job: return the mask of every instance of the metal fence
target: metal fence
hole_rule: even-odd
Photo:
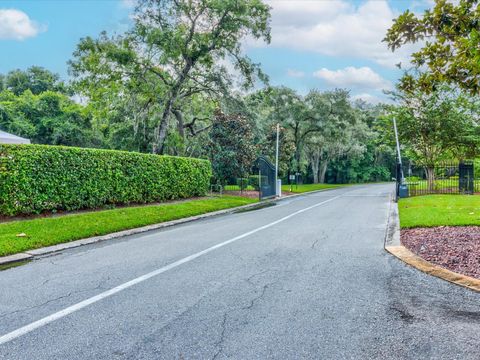
[[[466,161],[462,162],[444,162],[431,167],[420,166],[413,163],[409,162],[403,166],[404,184],[407,189],[407,196],[413,196],[431,194],[473,194],[480,191],[480,179],[475,179],[474,165],[472,161]],[[399,190],[401,183],[401,177],[400,166],[397,169],[397,195],[399,194]]]
[[[275,175],[275,166],[271,163],[265,157],[261,156],[256,160],[255,168],[258,172],[259,186],[259,196],[260,200],[275,197],[277,192],[276,190]]]
[[[226,192],[230,194],[252,197],[257,197],[261,200],[271,198],[276,196],[277,192],[275,181],[275,167],[267,158],[260,156],[255,162],[252,167],[249,175],[244,175],[244,177],[228,179],[227,184],[221,185],[211,185],[211,192],[222,193]]]

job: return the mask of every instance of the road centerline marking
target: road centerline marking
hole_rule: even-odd
[[[299,210],[277,220],[252,230],[220,243],[201,251],[183,258],[153,271],[126,282],[111,289],[96,295],[66,308],[8,333],[0,337],[0,345],[4,344],[55,321],[115,294],[179,266],[227,245],[244,238],[271,227],[302,213],[337,199],[343,195],[339,195],[329,199]]]

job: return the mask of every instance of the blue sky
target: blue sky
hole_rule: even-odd
[[[313,1],[294,0],[288,1],[274,0],[268,2],[272,7],[272,42],[269,46],[246,40],[245,51],[256,62],[260,62],[274,85],[286,85],[304,93],[313,88],[324,90],[337,87],[352,89],[352,96],[375,102],[386,99],[381,90],[391,88],[401,73],[394,65],[400,61],[405,64],[413,48],[408,48],[392,55],[381,41],[393,17],[408,8],[416,12],[431,7],[431,0],[399,0],[395,1],[379,0],[323,0]],[[17,68],[24,69],[32,65],[39,65],[58,73],[64,78],[68,78],[68,62],[80,38],[88,35],[97,36],[101,31],[122,32],[129,27],[129,15],[132,10],[132,0],[52,0],[8,1],[2,0],[0,4],[0,74]]]

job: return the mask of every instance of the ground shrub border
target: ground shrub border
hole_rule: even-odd
[[[0,145],[0,214],[9,216],[23,214],[35,214],[60,210],[92,209],[117,204],[148,203],[206,195],[212,174],[210,161],[199,159],[157,155],[123,151],[42,145]]]

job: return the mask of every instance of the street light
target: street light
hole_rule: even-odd
[[[401,198],[408,197],[408,187],[405,183],[405,181],[402,163],[398,133],[396,121],[396,117],[393,117],[393,121],[396,143],[398,162],[397,167],[401,168],[400,169],[400,183],[396,178],[397,183],[397,187],[396,196]],[[398,170],[396,176],[398,177]]]
[[[279,187],[278,176],[278,172],[279,152],[279,123],[277,123],[276,130],[276,150],[275,169],[275,180],[276,194],[277,196],[281,196],[281,184]]]

